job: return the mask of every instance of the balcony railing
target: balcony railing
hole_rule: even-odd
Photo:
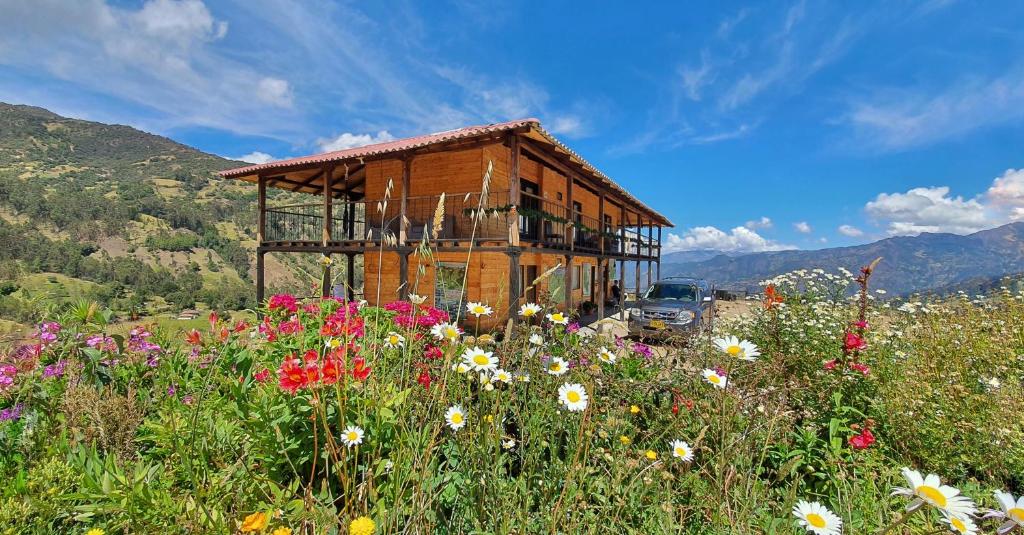
[[[598,219],[570,210],[566,206],[523,192],[518,200],[518,223],[520,243],[590,253],[601,253],[602,231],[604,238],[604,255],[651,258],[660,254],[660,245],[630,226],[624,230],[600,223]],[[479,193],[445,195],[442,212],[438,212],[439,196],[407,197],[406,216],[408,222],[406,238],[408,245],[420,241],[426,232],[432,242],[489,241],[505,241],[509,240],[511,204],[509,191],[490,192],[481,205]],[[336,201],[332,207],[332,229],[330,243],[381,241],[382,236],[400,237],[401,200],[393,198],[388,200]],[[264,242],[275,243],[321,244],[323,239],[323,203],[267,207]]]

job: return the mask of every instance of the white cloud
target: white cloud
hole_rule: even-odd
[[[704,49],[701,53],[701,61],[699,67],[684,66],[679,69],[679,75],[683,90],[686,97],[694,101],[700,101],[703,88],[714,80],[714,74],[708,49]]]
[[[769,218],[763,215],[760,219],[747,221],[744,226],[749,229],[754,230],[761,228],[766,229],[772,228],[774,225],[773,221]]]
[[[257,98],[269,104],[280,107],[287,108],[291,107],[293,103],[293,97],[292,90],[288,82],[284,80],[276,78],[267,77],[260,80],[257,86],[256,93]]]
[[[572,137],[577,137],[587,134],[587,129],[580,117],[573,115],[565,115],[563,116],[556,116],[546,127],[552,134],[560,134]]]
[[[1024,169],[1007,169],[1002,176],[996,178],[986,194],[987,199],[996,207],[1007,212],[1008,219],[1015,221],[1024,220]]]
[[[865,209],[869,216],[887,225],[887,232],[891,235],[915,235],[924,232],[947,232],[965,234],[991,227],[991,222],[986,213],[986,208],[976,199],[965,199],[960,196],[949,196],[950,188],[946,186],[939,187],[920,187],[911,189],[904,193],[883,193],[878,195],[875,200],[867,203]]]
[[[972,198],[951,195],[949,186],[914,188],[903,193],[883,193],[865,206],[866,212],[886,228],[889,235],[915,235],[924,232],[945,232],[965,234],[999,226],[1013,221],[1024,221],[1024,169],[1010,169],[995,178],[987,190]]]
[[[864,235],[864,232],[858,228],[847,224],[843,224],[838,227],[838,232],[843,235],[849,237],[860,237]]]
[[[863,145],[884,150],[903,150],[961,137],[971,132],[987,127],[1024,120],[1024,66],[994,78],[972,78],[931,91],[924,89],[890,89],[879,91],[868,99],[858,98],[851,103],[846,119]]]
[[[374,135],[370,134],[361,134],[343,133],[331,139],[318,139],[317,144],[322,152],[331,152],[391,141],[396,138],[387,131],[383,130]]]
[[[801,233],[806,234],[810,234],[813,230],[810,224],[805,221],[801,221],[793,224],[794,229]]]
[[[259,151],[255,151],[241,156],[230,158],[236,160],[254,164],[262,164],[277,161],[278,159],[269,154]]]
[[[704,226],[687,229],[681,236],[675,233],[669,233],[663,245],[666,252],[671,252],[693,250],[715,250],[727,252],[752,252],[794,249],[794,247],[778,243],[762,236],[753,230],[742,226],[736,227],[727,232],[712,226]]]

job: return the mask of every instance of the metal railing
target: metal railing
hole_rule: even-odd
[[[427,233],[432,241],[449,242],[470,240],[504,241],[509,239],[511,209],[513,202],[517,202],[519,241],[559,249],[571,249],[600,254],[602,230],[604,234],[604,254],[629,257],[654,258],[660,254],[660,244],[635,227],[628,227],[624,230],[610,225],[602,225],[598,219],[574,211],[558,203],[527,193],[521,193],[513,201],[509,191],[490,192],[481,206],[479,193],[462,193],[446,194],[443,211],[435,229],[435,217],[440,195],[408,197],[406,206],[407,242],[416,243]],[[388,200],[338,201],[332,205],[332,243],[351,241],[380,241],[383,234],[399,238],[402,200],[393,198]],[[322,241],[324,204],[318,203],[266,207],[265,242],[293,242],[318,243]]]

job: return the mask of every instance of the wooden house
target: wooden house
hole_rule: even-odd
[[[525,302],[545,296],[571,311],[588,301],[602,314],[612,275],[618,278],[620,288],[641,288],[641,266],[647,264],[647,285],[660,266],[662,227],[671,226],[669,220],[641,202],[542,128],[535,118],[460,129],[224,171],[221,176],[258,184],[257,298],[264,298],[264,257],[267,252],[319,253],[347,263],[349,297],[355,295],[354,259],[362,254],[364,270],[362,296],[372,304],[382,304],[414,293],[426,296],[429,304],[454,312],[468,301],[481,301],[494,307],[499,322]],[[313,203],[272,206],[267,204],[268,186],[321,197]],[[426,232],[434,253],[431,259],[415,253]],[[626,261],[635,263],[635,281],[622,280]],[[559,265],[552,275],[536,286],[530,284],[540,275]],[[324,296],[332,292],[329,267],[323,285]],[[437,225],[434,221],[442,193],[444,210]],[[468,282],[464,296],[460,290],[463,279]],[[483,178],[490,168],[486,190]]]

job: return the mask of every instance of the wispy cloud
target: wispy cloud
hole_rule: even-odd
[[[950,86],[932,89],[926,88],[911,89],[895,88],[877,90],[867,97],[852,99],[844,121],[852,127],[858,144],[869,148],[887,151],[898,151],[958,138],[980,129],[1024,119],[1024,65],[1020,65],[997,77],[970,77]]]

